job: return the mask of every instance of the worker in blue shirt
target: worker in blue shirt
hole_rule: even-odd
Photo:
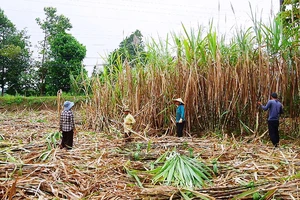
[[[184,103],[181,98],[176,98],[178,99],[173,99],[173,101],[177,107],[176,112],[176,129],[177,137],[182,137],[183,135],[183,130],[185,122],[185,112]]]
[[[268,129],[270,138],[274,146],[277,147],[279,143],[279,129],[278,131],[279,125],[279,118],[280,114],[283,114],[283,107],[281,103],[279,102],[277,93],[273,93],[270,95],[270,99],[265,106],[260,102],[258,102],[258,103],[264,111],[265,111],[269,110],[268,123]]]

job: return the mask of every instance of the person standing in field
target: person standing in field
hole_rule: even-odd
[[[61,143],[60,148],[72,149],[73,145],[73,137],[76,133],[74,118],[74,117],[73,113],[71,109],[74,105],[74,103],[69,101],[65,101],[64,104],[64,109],[61,113],[60,118],[60,127],[59,129],[62,133],[62,139]]]
[[[123,126],[124,128],[124,138],[125,142],[130,142],[131,140],[131,135],[133,126],[136,122],[136,121],[132,115],[131,116],[131,112],[129,108],[125,108],[124,110],[124,114],[125,114]]]
[[[176,112],[176,129],[177,137],[182,137],[183,135],[183,130],[185,122],[185,112],[184,103],[181,98],[176,98],[178,99],[173,99],[173,101],[177,107]]]
[[[264,111],[265,111],[269,110],[268,123],[268,129],[270,138],[275,148],[276,147],[279,145],[279,118],[280,114],[283,114],[283,107],[281,103],[279,102],[278,98],[277,93],[273,93],[270,95],[270,99],[265,106],[260,102],[258,102],[258,103]]]

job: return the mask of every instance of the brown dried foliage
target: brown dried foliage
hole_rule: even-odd
[[[37,112],[24,110],[15,113],[3,112],[0,118],[1,125],[0,134],[5,139],[0,141],[0,199],[7,199],[148,199],[181,199],[179,189],[171,186],[153,185],[150,179],[141,175],[140,178],[145,188],[137,188],[135,180],[126,173],[125,166],[130,169],[144,170],[149,167],[150,161],[154,161],[163,153],[176,147],[179,152],[188,155],[188,148],[192,148],[194,154],[210,167],[213,160],[218,160],[219,173],[214,176],[213,183],[207,185],[201,189],[197,189],[197,192],[205,194],[212,199],[229,199],[250,189],[246,185],[252,182],[256,184],[257,191],[262,194],[275,190],[270,197],[286,199],[299,199],[299,188],[300,184],[299,177],[300,166],[299,145],[282,139],[281,143],[287,146],[274,150],[269,143],[265,144],[253,138],[227,139],[220,139],[216,137],[206,138],[178,138],[167,136],[158,138],[150,137],[151,143],[151,148],[147,150],[147,143],[136,136],[132,143],[124,144],[122,138],[118,137],[116,132],[106,133],[92,133],[83,129],[79,110],[75,111],[78,130],[78,134],[75,138],[74,150],[69,151],[53,148],[49,157],[46,161],[38,160],[39,156],[47,149],[45,142],[45,134],[57,131],[58,125],[57,113],[45,110]],[[140,158],[137,162],[132,155],[136,150],[136,143],[143,144],[140,153]],[[246,199],[252,199],[251,195]]]

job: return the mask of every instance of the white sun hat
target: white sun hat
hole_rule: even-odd
[[[173,99],[173,101],[176,101],[181,103],[184,104],[183,100],[180,98],[176,98],[178,99]]]

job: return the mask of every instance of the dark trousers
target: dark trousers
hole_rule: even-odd
[[[72,129],[71,131],[65,132],[63,130],[62,135],[62,140],[61,144],[62,148],[72,149],[73,143],[73,137],[74,133]]]
[[[183,130],[185,122],[184,120],[182,123],[176,123],[176,129],[177,137],[182,137],[183,135]]]
[[[277,146],[279,142],[279,121],[277,120],[271,120],[273,121],[268,121],[268,125],[269,135],[272,142],[274,146]]]
[[[131,132],[129,131],[130,132],[125,132],[124,135],[124,141],[127,142],[131,142],[132,138],[131,137]]]

